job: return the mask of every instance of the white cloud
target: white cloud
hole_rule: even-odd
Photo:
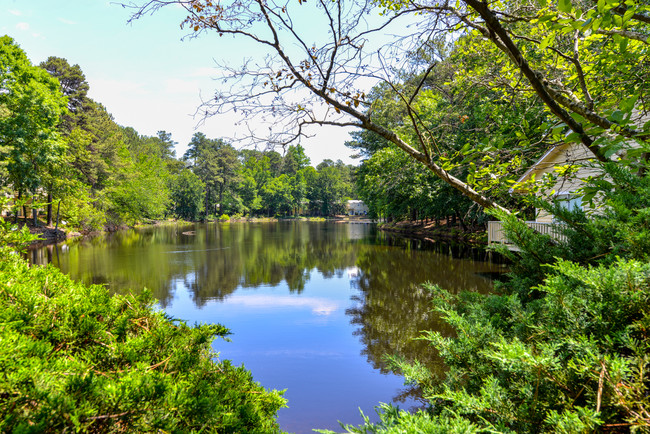
[[[7,11],[12,15],[17,16],[21,16],[23,15],[21,11],[13,9],[11,9]]]
[[[16,29],[24,31],[29,30],[29,27],[30,29],[29,23],[23,22],[21,22],[16,24]]]
[[[77,23],[77,22],[65,19],[66,18],[58,18],[58,21],[65,24],[70,25],[76,25]]]
[[[194,77],[200,77],[213,78],[217,75],[218,69],[215,67],[201,67],[196,69],[190,74],[190,75]]]

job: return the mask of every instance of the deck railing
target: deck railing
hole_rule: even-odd
[[[548,235],[554,239],[561,242],[566,240],[566,236],[558,230],[559,223],[552,223],[533,221],[527,221],[526,224],[531,228],[537,232]],[[503,228],[503,225],[501,221],[488,221],[488,243],[500,243],[515,247],[514,246],[511,241],[506,238]]]

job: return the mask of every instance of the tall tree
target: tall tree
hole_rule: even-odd
[[[230,145],[220,139],[208,139],[203,133],[196,133],[193,137],[184,156],[185,159],[192,159],[196,162],[193,169],[205,185],[205,196],[204,203],[206,220],[211,211],[222,214],[224,210],[223,203],[224,195],[227,189],[235,189],[239,179],[241,162],[239,160],[237,151]]]
[[[198,163],[198,159],[200,151],[203,148],[208,145],[207,144],[208,139],[203,132],[196,132],[192,137],[188,145],[186,152],[183,154],[182,159],[188,162],[192,166],[196,166]]]
[[[9,176],[4,183],[9,185],[22,196],[28,193],[34,195],[40,187],[44,187],[44,180],[57,165],[61,164],[65,146],[57,130],[60,118],[66,111],[67,102],[60,90],[59,82],[45,71],[32,65],[23,51],[9,36],[2,36],[0,40],[0,161],[5,161]]]
[[[175,151],[175,146],[177,143],[171,138],[172,134],[162,130],[157,132],[157,138],[159,142],[160,151],[160,157],[168,160],[174,158],[176,154]]]
[[[293,176],[301,170],[310,165],[311,162],[304,149],[300,144],[295,145],[290,145],[287,149],[282,161],[282,173],[291,176]]]
[[[50,56],[46,61],[41,63],[39,66],[44,69],[52,76],[57,78],[60,83],[62,92],[68,99],[68,110],[73,114],[82,108],[87,99],[87,94],[90,87],[81,68],[78,64],[71,66],[66,59],[54,56]]]
[[[190,169],[185,169],[172,179],[171,196],[175,215],[181,218],[192,221],[196,221],[200,219],[204,204],[203,203],[205,185]]]

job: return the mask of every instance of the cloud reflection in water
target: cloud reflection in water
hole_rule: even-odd
[[[309,308],[315,314],[321,316],[328,316],[340,309],[341,307],[337,302],[323,298],[309,297],[299,297],[257,294],[251,295],[241,295],[235,294],[228,298],[228,305],[236,304],[255,309],[265,309],[270,308],[274,309],[285,308]]]

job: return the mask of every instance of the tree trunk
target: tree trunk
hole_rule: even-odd
[[[509,57],[527,79],[539,97],[554,115],[565,123],[573,131],[579,135],[581,141],[594,155],[597,159],[603,162],[607,161],[603,154],[602,150],[583,129],[582,124],[575,120],[560,104],[568,106],[571,111],[578,113],[603,128],[610,129],[614,124],[606,119],[595,116],[581,110],[570,102],[568,98],[548,86],[543,76],[532,69],[493,11],[489,9],[488,3],[477,0],[466,0],[466,4],[476,11],[485,22],[487,29],[483,29],[482,34],[491,41]]]
[[[219,216],[223,215],[223,198],[224,184],[221,184],[219,190],[219,201],[218,208],[219,206],[218,212],[218,216],[221,217]]]
[[[22,194],[23,193],[19,192],[17,197],[14,202],[14,207],[15,211],[14,222],[16,224],[18,224],[19,218],[19,213],[20,207],[16,205],[15,201],[16,202],[19,201],[21,198]]]
[[[209,203],[209,189],[206,185],[205,202],[205,214],[204,221],[206,222],[208,221],[209,211],[210,210]]]
[[[361,127],[365,129],[376,133],[380,136],[396,145],[403,150],[414,159],[422,163],[437,176],[443,181],[457,190],[474,202],[487,209],[497,209],[510,215],[510,211],[492,200],[482,195],[466,183],[455,177],[438,165],[427,155],[419,151],[411,146],[403,140],[394,132],[371,121],[369,117],[353,110],[346,109],[345,111],[361,120],[362,124]]]
[[[52,211],[52,196],[51,192],[48,192],[47,215],[47,226],[51,228],[53,220]]]
[[[462,217],[463,216],[458,215],[458,213],[456,213],[458,220],[463,231],[466,232],[468,231],[468,229]]]
[[[61,201],[60,199],[57,208],[56,220],[55,233],[57,233],[58,229],[59,222],[59,218],[60,214],[59,215]],[[58,256],[58,251],[57,254]]]

